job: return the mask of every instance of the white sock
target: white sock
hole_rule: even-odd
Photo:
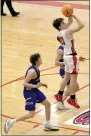
[[[46,120],[46,125],[50,125],[50,120]]]
[[[16,119],[11,119],[10,121],[12,125],[16,122]]]
[[[63,102],[67,97],[64,93],[63,96]]]

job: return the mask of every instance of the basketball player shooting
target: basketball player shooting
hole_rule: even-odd
[[[74,33],[79,32],[84,26],[83,22],[78,18],[80,17],[78,17],[71,12],[69,11],[73,11],[73,10],[72,6],[68,5],[65,5],[62,10],[65,16],[68,17],[68,23],[66,24],[63,18],[57,18],[57,19],[53,21],[53,25],[55,29],[56,28],[59,31],[57,36],[62,45],[63,45],[64,49],[64,59],[65,71],[65,75],[61,83],[60,87],[60,91],[64,91],[65,87],[70,79],[69,89],[63,93],[62,100],[60,101],[63,105],[63,101],[70,95],[74,95],[79,89],[79,84],[77,83],[77,79],[79,68],[79,57],[78,57],[74,41]],[[73,19],[75,19],[77,23],[77,25],[76,26],[72,26],[73,22]]]
[[[63,78],[64,78],[65,72],[65,66],[63,57],[64,55],[64,47],[61,45],[60,45],[57,50],[57,53],[55,61],[55,65],[60,67],[59,72],[60,76]],[[62,103],[62,98],[64,91],[60,91],[60,88],[58,92],[58,93],[54,95],[55,98],[57,102],[57,109],[62,109],[60,110],[65,109],[67,108],[63,105],[65,104],[60,104],[60,100]],[[77,101],[76,96],[76,94],[72,94],[74,95],[70,95],[70,96],[67,100],[68,103],[78,109],[79,107],[80,109],[80,106]],[[81,56],[79,57],[79,61],[84,62],[85,60],[85,58]],[[68,81],[66,87],[67,85],[67,90],[68,90],[70,82],[70,80]],[[56,39],[60,42],[59,38]]]

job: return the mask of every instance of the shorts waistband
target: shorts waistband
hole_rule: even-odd
[[[69,55],[73,55],[74,56],[78,54],[75,52],[71,54],[67,54]]]

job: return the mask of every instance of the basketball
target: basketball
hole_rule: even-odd
[[[62,14],[67,17],[70,17],[73,13],[73,9],[72,5],[68,4],[67,4],[63,6],[62,9]]]

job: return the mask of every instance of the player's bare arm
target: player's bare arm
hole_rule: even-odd
[[[47,84],[40,82],[37,84],[37,88],[41,87],[42,86],[46,88],[48,88]]]
[[[64,62],[61,62],[58,60],[63,59],[63,51],[62,50],[58,50],[57,52],[57,56],[55,60],[55,65],[58,66],[64,66]]]
[[[70,17],[68,17],[67,29],[73,22],[73,19],[71,15]]]
[[[80,31],[84,26],[84,24],[76,15],[72,15],[72,17],[76,20],[77,24],[77,25],[73,27],[71,24],[70,27],[68,27],[65,33],[65,34],[68,39],[73,38],[73,33]]]
[[[37,77],[36,72],[32,69],[30,70],[29,70],[27,75],[24,81],[24,84],[23,85],[29,89],[36,88],[38,88],[42,85],[37,85],[29,84],[29,81]]]
[[[28,72],[28,73],[24,81],[24,84],[22,84],[28,88],[29,89],[42,87],[41,86],[48,88],[48,86],[44,83],[39,82],[37,85],[29,84],[29,81],[36,78],[37,77],[36,73],[33,69],[29,71]]]

